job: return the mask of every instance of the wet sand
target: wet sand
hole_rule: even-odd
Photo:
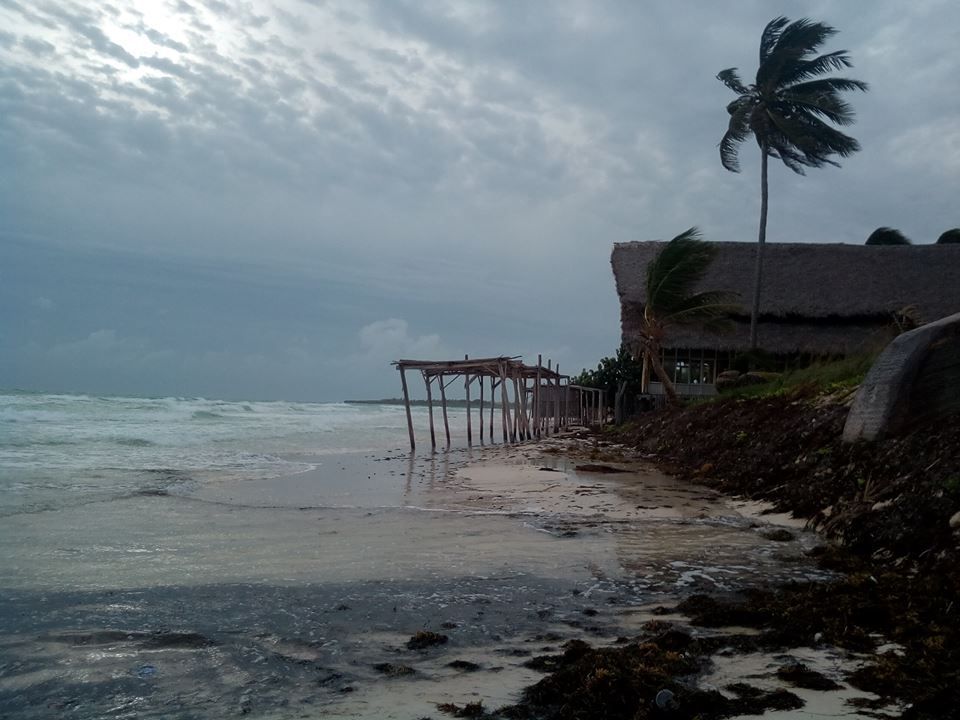
[[[541,677],[522,663],[575,637],[608,644],[650,618],[648,607],[672,603],[694,590],[734,590],[751,584],[823,577],[803,556],[816,537],[793,528],[794,540],[772,541],[761,508],[738,506],[707,489],[680,483],[643,465],[620,465],[618,474],[579,473],[563,454],[571,441],[494,447],[411,458],[399,453],[321,458],[316,470],[263,483],[196,479],[148,493],[4,519],[0,534],[5,550],[0,567],[0,716],[36,719],[60,713],[76,717],[362,717],[411,718],[437,714],[436,703],[481,701],[490,709],[514,700],[520,689]],[[447,643],[423,650],[408,650],[406,640],[421,628],[447,635]]]

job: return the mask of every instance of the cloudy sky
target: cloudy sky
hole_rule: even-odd
[[[772,166],[770,241],[861,243],[878,225],[895,226],[919,244],[960,223],[957,198],[960,167],[960,55],[956,52],[960,5],[953,0],[846,2],[581,1],[337,0],[0,0],[0,387],[121,394],[334,400],[399,394],[392,358],[542,353],[567,371],[593,365],[618,345],[618,308],[608,259],[614,241],[668,238],[695,224],[713,241],[754,239],[759,205],[757,148],[745,144],[741,175],[722,170],[717,150],[731,94],[714,76],[732,65],[753,76],[761,28],[776,14],[824,20],[840,30],[826,49],[848,49],[856,66],[848,75],[871,83],[870,93],[851,97],[859,118],[851,130],[864,149],[842,165],[799,176]]]

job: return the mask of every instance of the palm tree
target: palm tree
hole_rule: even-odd
[[[750,341],[752,350],[757,348],[757,328],[768,205],[768,157],[779,159],[794,172],[803,175],[805,167],[819,168],[827,164],[837,165],[831,155],[846,157],[860,149],[859,142],[830,126],[828,122],[843,126],[851,124],[854,119],[853,109],[840,96],[844,90],[867,90],[867,84],[856,80],[833,77],[820,77],[831,71],[852,66],[845,50],[815,56],[817,49],[836,32],[831,26],[804,18],[793,22],[778,16],[766,26],[761,36],[758,69],[754,85],[744,85],[734,67],[721,71],[716,77],[739,96],[727,105],[730,124],[719,145],[722,165],[731,172],[739,172],[738,145],[753,134],[761,150],[761,209],[751,314]]]
[[[873,231],[866,241],[865,245],[912,245],[911,241],[900,231],[896,229],[887,227],[881,227]]]
[[[953,228],[942,233],[937,240],[935,244],[955,244],[960,243],[960,228]]]
[[[739,310],[734,301],[737,294],[725,291],[693,292],[693,288],[701,281],[716,253],[716,248],[702,240],[699,231],[694,227],[668,241],[647,267],[645,304],[641,327],[640,345],[643,353],[645,366],[652,366],[654,373],[663,385],[669,401],[675,404],[677,399],[675,386],[666,372],[661,359],[662,345],[671,328],[678,325],[699,324],[715,330],[720,330],[729,325],[728,315]]]

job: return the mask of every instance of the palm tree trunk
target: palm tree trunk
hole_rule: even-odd
[[[750,351],[755,351],[758,346],[757,327],[760,308],[760,297],[762,281],[763,258],[765,246],[768,205],[768,153],[765,145],[761,145],[761,208],[757,250],[756,257],[753,294],[751,310],[750,333]]]
[[[653,371],[662,384],[669,403],[672,405],[679,405],[679,399],[675,387],[671,378],[667,375],[660,359],[660,349],[657,347],[650,349],[648,353]]]

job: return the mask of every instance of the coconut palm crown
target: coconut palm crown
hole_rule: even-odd
[[[879,227],[870,234],[865,243],[867,245],[912,245],[911,241],[900,231],[896,229],[888,227]]]
[[[960,243],[960,228],[953,228],[942,233],[937,240],[935,244],[955,244]]]
[[[804,18],[793,22],[784,17],[777,17],[766,26],[761,35],[758,70],[754,84],[745,85],[734,68],[724,69],[717,78],[738,95],[727,107],[730,123],[719,144],[722,166],[733,172],[739,172],[738,146],[753,134],[761,151],[761,211],[750,329],[751,347],[756,350],[763,251],[766,234],[768,199],[767,166],[769,156],[778,159],[796,173],[804,174],[804,168],[837,165],[832,156],[846,157],[860,149],[859,142],[831,126],[849,126],[854,120],[853,108],[840,97],[844,91],[869,89],[865,82],[839,77],[822,77],[829,72],[852,66],[845,50],[816,55],[818,48],[837,31],[831,26]]]
[[[716,247],[703,241],[697,228],[690,228],[667,242],[647,267],[645,303],[641,334],[645,362],[650,364],[672,403],[676,401],[676,391],[662,364],[660,353],[664,338],[669,334],[670,328],[679,325],[698,324],[720,332],[730,326],[729,315],[740,310],[735,303],[736,293],[719,290],[694,292],[694,288],[702,280],[716,253]]]
[[[717,78],[738,95],[727,107],[729,126],[720,143],[721,162],[726,169],[739,173],[738,146],[752,134],[765,155],[779,159],[797,173],[804,174],[804,167],[821,167],[827,164],[838,165],[830,156],[847,157],[861,148],[857,141],[832,127],[828,123],[844,126],[854,123],[854,114],[850,105],[841,98],[842,91],[869,89],[866,83],[846,78],[820,77],[828,72],[853,66],[846,51],[842,50],[815,56],[817,49],[837,31],[831,26],[804,18],[793,22],[778,16],[766,26],[761,36],[759,62],[755,83],[747,87],[740,79],[736,67],[721,71]]]

